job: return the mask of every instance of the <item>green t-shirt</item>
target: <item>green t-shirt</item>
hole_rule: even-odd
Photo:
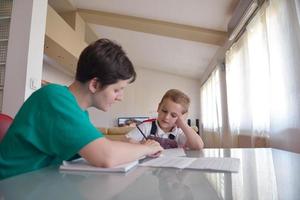
[[[60,164],[64,160],[68,160],[75,156],[84,146],[98,138],[103,137],[103,134],[94,127],[90,121],[87,112],[81,109],[72,93],[68,89],[67,87],[54,84],[50,84],[33,93],[25,102],[17,114],[11,126],[0,144],[0,179],[52,165]]]

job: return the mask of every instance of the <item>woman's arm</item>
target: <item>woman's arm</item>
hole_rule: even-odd
[[[142,124],[137,127],[136,127],[126,134],[125,137],[127,142],[138,144],[136,143],[144,143],[146,140],[146,138],[149,134],[146,127],[148,125],[144,124]]]
[[[152,155],[158,156],[163,149],[160,144],[155,141],[151,140],[148,141],[143,144],[134,144],[125,142],[109,140],[109,139],[103,137],[95,140],[88,144],[80,150],[79,154],[89,162],[93,165],[101,167],[111,167],[136,160],[144,156],[154,156]]]

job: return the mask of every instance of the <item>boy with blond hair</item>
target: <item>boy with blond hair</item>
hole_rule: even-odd
[[[158,116],[156,120],[152,121],[145,122],[138,126],[127,134],[126,137],[129,142],[136,143],[142,143],[146,140],[150,139],[155,140],[159,142],[163,148],[167,149],[169,148],[186,147],[190,149],[197,150],[202,149],[204,145],[202,140],[200,136],[196,133],[194,129],[189,126],[186,121],[186,114],[187,116],[190,100],[188,96],[179,90],[175,89],[170,89],[165,93],[158,106],[157,113],[158,111]]]

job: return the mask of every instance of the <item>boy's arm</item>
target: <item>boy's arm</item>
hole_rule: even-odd
[[[155,141],[151,140],[148,141],[143,144],[133,144],[119,141],[115,141],[107,139],[103,137],[95,140],[91,142],[81,149],[79,153],[80,155],[93,165],[101,167],[112,167],[121,164],[130,162],[138,159],[144,156],[151,156],[156,155],[158,156],[163,149],[160,144]]]
[[[185,134],[186,140],[186,146],[191,149],[195,150],[199,150],[203,148],[204,148],[204,144],[200,136],[196,133],[194,129],[187,124],[185,119],[184,119],[183,115],[179,116],[176,122],[176,124],[177,126],[182,129],[183,133]]]

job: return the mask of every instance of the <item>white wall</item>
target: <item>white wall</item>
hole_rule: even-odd
[[[42,66],[44,42],[47,10],[47,0],[28,0],[25,4],[23,0],[14,0],[13,3],[7,52],[5,71],[5,78],[3,94],[2,112],[14,117],[17,112],[23,103],[36,89],[40,88],[40,83],[42,71]]]
[[[74,76],[67,72],[62,70],[63,67],[51,59],[44,55],[43,64],[42,76],[42,80],[45,80],[51,83],[56,83],[64,85],[70,85],[74,79]]]
[[[161,98],[166,91],[173,88],[179,89],[186,93],[191,99],[191,104],[189,112],[189,118],[193,119],[192,124],[194,124],[195,119],[200,117],[200,112],[199,100],[200,92],[200,81],[169,74],[162,72],[139,68],[136,68],[137,75],[137,80],[126,88],[124,98],[122,102],[119,102],[113,105],[111,109],[106,113],[93,108],[89,109],[90,117],[95,126],[99,127],[102,126],[106,127],[115,126],[118,117],[135,116],[144,116],[155,117],[157,106],[161,99]],[[51,66],[50,62],[44,62],[43,73],[43,79],[53,83],[68,85],[73,81],[73,77]]]
[[[200,81],[169,74],[167,73],[151,70],[140,68],[136,68],[137,76],[137,80],[133,83],[128,86],[125,90],[125,95],[123,101],[115,104],[108,113],[104,113],[95,109],[90,109],[91,119],[96,126],[115,126],[117,122],[116,121],[118,117],[135,116],[144,116],[155,117],[158,104],[162,97],[165,92],[170,89],[178,89],[186,93],[191,99],[191,103],[189,111],[189,116],[192,120],[192,124],[194,124],[196,118],[199,118],[200,114],[200,107],[199,103],[200,95]]]

